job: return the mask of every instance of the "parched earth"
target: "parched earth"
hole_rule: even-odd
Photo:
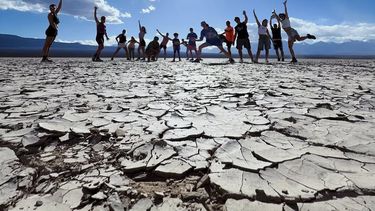
[[[58,59],[52,64],[41,64],[38,59],[10,59],[0,58],[0,210],[10,211],[68,211],[73,210],[92,211],[169,211],[188,210],[193,211],[304,210],[375,210],[375,60],[303,60],[299,65],[279,64],[266,65],[245,64],[223,65],[215,64],[225,60],[208,60],[201,64],[164,62],[148,63],[128,62],[120,60],[114,62],[92,63],[85,59]]]

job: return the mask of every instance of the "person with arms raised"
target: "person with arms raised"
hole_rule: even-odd
[[[62,5],[63,0],[60,0],[58,5],[56,9],[56,4],[52,4],[49,6],[50,12],[48,15],[49,26],[46,31],[45,34],[46,34],[46,38],[45,43],[43,49],[43,55],[42,62],[51,62],[53,61],[48,58],[50,48],[56,38],[56,37],[58,33],[58,25],[60,22],[58,17],[57,16],[60,11],[61,11]]]
[[[100,58],[101,53],[104,48],[104,35],[108,41],[109,39],[109,38],[107,34],[105,22],[106,22],[106,17],[104,16],[101,17],[100,22],[97,17],[97,13],[98,7],[95,6],[94,9],[94,16],[97,28],[96,42],[98,43],[98,47],[96,52],[92,58],[92,61],[98,62],[102,62],[102,60]]]

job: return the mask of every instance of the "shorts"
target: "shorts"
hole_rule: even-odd
[[[213,46],[218,46],[218,47],[222,46],[222,41],[218,38],[212,38],[214,39],[206,40],[206,44]]]
[[[246,49],[250,50],[251,49],[250,40],[247,38],[243,39],[237,39],[237,44],[236,48],[240,50],[242,50],[243,47]]]
[[[58,33],[58,32],[59,31],[51,26],[49,26],[45,32],[46,36],[49,37],[56,37]]]
[[[271,48],[270,39],[267,35],[259,35],[258,48],[258,50],[269,50]]]
[[[173,50],[176,51],[180,51],[180,46],[173,46]]]
[[[196,44],[192,45],[193,44],[189,44],[187,48],[189,49],[187,50],[197,50]]]
[[[96,39],[96,43],[97,41],[98,45],[104,44],[104,34],[97,34]]]
[[[118,46],[118,48],[126,48],[126,44],[124,43],[119,43]]]
[[[275,40],[274,39],[273,44],[275,50],[279,49],[283,49],[283,47],[282,40]]]
[[[226,44],[228,48],[231,48],[232,47],[234,43],[230,41],[227,41]]]
[[[291,28],[287,31],[286,32],[288,36],[288,41],[295,41],[295,37],[300,35],[298,33],[295,29]]]
[[[160,45],[160,49],[162,49],[166,50],[167,48],[167,46],[165,45]]]
[[[146,43],[144,39],[142,39],[139,44],[141,48],[142,47],[146,47]]]

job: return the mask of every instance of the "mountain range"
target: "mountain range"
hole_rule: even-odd
[[[344,57],[356,57],[375,58],[375,40],[370,41],[351,41],[343,43],[338,43],[318,42],[313,44],[299,43],[295,44],[295,49],[299,56],[310,57],[333,57],[337,58]],[[0,34],[0,57],[29,57],[40,56],[42,47],[45,39],[25,38],[14,35]],[[96,46],[84,45],[77,43],[69,43],[55,42],[51,50],[51,56],[64,57],[90,57],[96,49]],[[107,46],[103,52],[103,56],[110,56],[116,48],[113,46]],[[208,50],[206,56],[217,56],[217,50]],[[288,56],[287,43],[284,43],[284,48]],[[256,43],[253,43],[252,49],[256,49]],[[185,52],[184,47],[181,52]],[[274,50],[271,50],[271,54],[273,54]],[[234,48],[232,51],[235,52]]]

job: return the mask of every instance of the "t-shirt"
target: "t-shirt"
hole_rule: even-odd
[[[181,44],[179,39],[177,38],[175,38],[171,41],[173,42],[173,46],[180,46],[180,44]]]
[[[235,27],[235,31],[237,32],[237,38],[240,39],[245,39],[249,38],[249,35],[247,29],[247,24],[244,22],[243,22],[239,24]]]
[[[261,35],[267,35],[267,27],[266,27],[262,25],[258,27],[258,34]]]
[[[187,39],[189,40],[188,44],[189,42],[189,45],[196,45],[196,40],[198,37],[196,33],[192,32],[188,34]]]
[[[126,41],[126,36],[122,34],[121,34],[117,37],[119,37],[119,43],[125,43]]]
[[[215,42],[220,38],[218,38],[218,34],[217,32],[214,28],[210,27],[206,28],[208,29],[204,29],[201,31],[201,35],[200,37],[201,41],[204,37],[206,38],[206,42],[210,43]]]
[[[271,29],[272,31],[272,35],[274,40],[280,40],[282,39],[281,34],[281,28],[277,27],[276,28],[272,27]]]
[[[228,26],[225,30],[225,36],[227,41],[232,42],[233,42],[235,37],[234,36],[234,28],[230,26]]]

